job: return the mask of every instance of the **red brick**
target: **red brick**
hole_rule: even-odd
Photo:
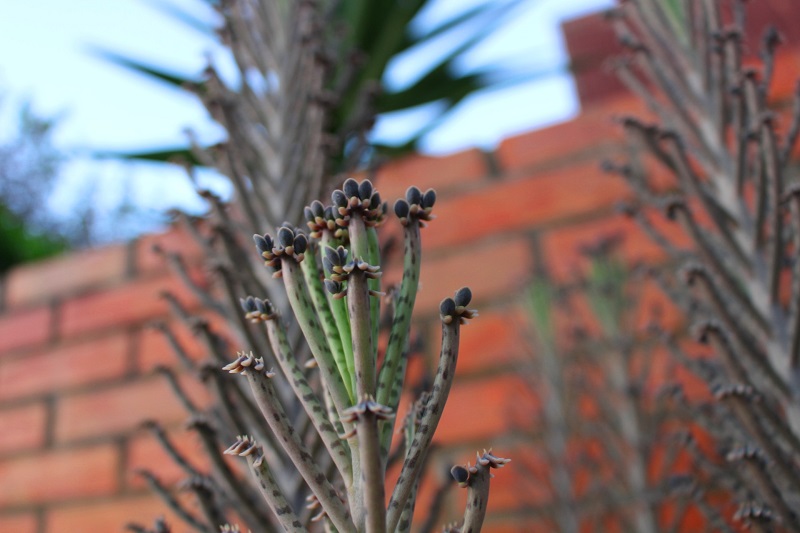
[[[783,102],[790,101],[796,89],[798,73],[800,70],[800,47],[795,46],[785,49],[779,49],[775,57],[775,63],[772,81],[770,87],[770,100],[777,102]],[[789,123],[789,117],[786,117],[786,122]]]
[[[186,530],[185,526],[176,517],[163,502],[154,496],[131,496],[117,499],[63,506],[47,510],[46,519],[48,533],[70,533],[74,532],[89,533],[106,533],[123,531],[126,524],[134,522],[143,526],[152,527],[157,518],[164,517],[174,530],[181,532]],[[189,504],[188,508],[200,517],[199,510]]]
[[[458,368],[461,375],[473,374],[488,370],[510,367],[531,356],[531,350],[526,335],[525,315],[517,308],[505,308],[498,310],[491,310],[484,313],[461,328]],[[430,328],[436,330],[431,332],[429,346],[438,347],[441,336],[439,328]]]
[[[7,506],[57,501],[108,494],[117,489],[118,482],[117,473],[118,453],[113,445],[104,445],[57,451],[0,462],[0,478],[3,482],[0,486],[0,506]]]
[[[507,295],[521,286],[530,275],[533,267],[533,258],[527,242],[522,237],[490,244],[432,260],[424,260],[421,271],[420,288],[416,298],[415,310],[419,313],[430,313],[436,311],[441,300],[448,296],[452,297],[456,290],[464,286],[469,286],[473,293],[473,301],[477,303],[503,295]],[[402,275],[396,268],[386,272],[386,284],[398,282]]]
[[[485,157],[477,148],[442,157],[433,157],[421,155],[413,155],[388,163],[379,170],[376,177],[376,185],[380,192],[383,199],[390,202],[390,207],[397,198],[404,197],[406,189],[412,185],[424,190],[434,188],[440,193],[456,187],[479,182],[488,174],[485,162]]]
[[[12,307],[34,302],[38,303],[53,297],[72,294],[90,287],[98,288],[122,281],[126,274],[127,250],[125,245],[116,245],[96,249],[85,250],[41,262],[23,266],[10,272],[7,282],[7,304]]]
[[[530,428],[537,419],[538,401],[532,391],[530,382],[518,375],[502,375],[475,381],[463,381],[457,372],[456,380],[450,394],[434,440],[442,445],[477,440],[485,443],[486,448],[492,445],[492,439],[514,428]]]
[[[438,218],[422,233],[423,250],[433,250],[445,246],[470,242],[511,230],[520,230],[581,215],[611,206],[630,195],[628,187],[619,178],[602,172],[595,160],[552,172],[532,174],[521,178],[496,183],[484,189],[445,199],[437,203],[434,211]]]
[[[597,159],[591,155],[596,155],[612,146],[622,138],[622,128],[614,123],[614,117],[627,115],[648,116],[644,104],[629,95],[625,95],[610,100],[603,105],[592,108],[572,120],[551,127],[540,129],[505,140],[498,146],[497,155],[501,169],[505,172],[516,173],[521,170],[545,163],[549,164],[568,162],[583,153],[590,159]]]
[[[46,409],[44,403],[36,403],[20,407],[0,410],[0,448],[0,452],[7,452],[30,448],[40,447],[44,444],[46,424]]]
[[[666,255],[662,248],[645,233],[636,221],[622,214],[615,214],[591,221],[570,225],[545,232],[542,238],[542,252],[551,275],[555,278],[562,281],[569,279],[575,273],[585,272],[592,260],[582,251],[587,247],[591,247],[608,238],[620,237],[619,244],[612,251],[613,255],[622,259],[629,265],[639,262],[653,264],[664,260]],[[648,217],[655,228],[679,247],[688,247],[691,243],[678,224],[668,220],[659,213],[648,211]]]
[[[188,262],[192,262],[202,257],[202,251],[188,232],[180,226],[174,226],[164,233],[145,235],[138,239],[135,244],[136,254],[135,267],[137,274],[167,270],[166,259],[154,252],[153,247],[157,245],[167,252],[173,252],[180,253]]]
[[[138,349],[137,368],[139,372],[146,373],[161,365],[173,367],[178,367],[178,360],[163,333],[152,327],[145,327],[141,333]],[[201,341],[183,324],[177,320],[171,320],[166,323],[189,357],[196,361],[206,358],[208,354],[207,350]],[[208,320],[212,331],[217,334],[227,337],[226,321],[217,314],[209,313],[201,313],[197,315]]]
[[[129,334],[122,332],[96,339],[76,343],[62,344],[45,350],[15,358],[0,359],[0,399],[18,398],[46,392],[50,393],[123,376],[127,368],[127,360],[129,348]]]
[[[161,292],[167,290],[172,291],[182,300],[189,302],[195,301],[188,289],[175,277],[160,277],[155,279],[135,281],[110,290],[95,293],[68,300],[63,304],[60,331],[63,336],[70,337],[85,333],[149,320],[167,315],[168,310],[167,303],[160,296]]]
[[[49,339],[51,334],[51,309],[47,307],[39,307],[34,309],[0,315],[0,354],[15,349],[43,343]]]
[[[145,468],[155,473],[166,486],[171,486],[187,477],[185,472],[170,458],[155,438],[149,433],[144,432],[129,441],[126,474],[126,487],[137,489],[148,486],[142,476],[136,475],[136,470]],[[207,470],[204,466],[208,461],[196,433],[179,428],[179,430],[169,431],[168,435],[171,441],[187,460],[201,471]]]
[[[0,515],[0,531],[11,533],[38,533],[38,519],[34,513],[14,513],[16,514]]]
[[[165,423],[178,422],[186,419],[188,415],[170,389],[167,380],[162,376],[151,376],[147,378],[91,392],[62,396],[58,400],[55,431],[56,441],[61,442],[132,432],[142,422],[148,419],[154,419]],[[181,383],[187,393],[201,406],[207,403],[208,398],[202,385],[193,379],[182,379]]]

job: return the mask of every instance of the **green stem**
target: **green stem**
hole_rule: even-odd
[[[368,249],[367,261],[370,265],[381,266],[380,245],[377,231],[375,227],[367,227]],[[378,344],[381,308],[379,298],[371,306],[371,320],[372,328],[373,350],[372,356],[374,361],[377,361]],[[369,289],[375,293],[381,293],[381,277],[368,279]]]
[[[356,423],[357,432],[360,450],[363,484],[365,488],[366,533],[386,533],[385,480],[378,438],[378,420],[373,412],[366,411]]]
[[[313,306],[305,280],[298,264],[294,259],[285,257],[282,260],[282,271],[288,298],[291,306],[313,355],[319,366],[324,385],[330,392],[335,406],[339,415],[350,406],[350,400],[342,377],[337,368],[333,355]]]
[[[295,533],[307,533],[300,520],[292,508],[272,474],[262,452],[261,447],[245,437],[240,439],[224,453],[245,456],[252,472],[258,484],[260,491],[272,512],[286,532]]]
[[[279,401],[274,387],[269,376],[263,370],[263,364],[251,357],[247,358],[243,357],[237,362],[242,362],[241,368],[236,368],[236,364],[228,365],[236,371],[245,373],[256,401],[272,431],[277,435],[286,453],[315,496],[335,526],[341,533],[355,531],[347,511],[340,500],[335,489],[304,446]]]
[[[316,246],[310,247],[305,254],[304,259],[300,264],[315,308],[319,317],[324,333],[333,354],[334,360],[341,376],[350,399],[355,401],[356,397],[352,388],[352,378],[349,373],[347,366],[345,354],[336,321],[331,310],[327,296],[319,275],[319,271],[316,256]]]
[[[388,343],[384,360],[378,379],[377,402],[385,405],[396,411],[399,394],[393,405],[390,400],[391,392],[403,359],[403,353],[408,341],[412,313],[415,302],[419,281],[421,258],[420,233],[419,221],[410,218],[404,232],[404,260],[403,275],[397,300]],[[402,374],[400,378],[402,384]]]
[[[375,361],[372,355],[372,329],[370,321],[370,301],[369,290],[365,272],[360,270],[356,267],[348,277],[347,298],[348,311],[351,319],[351,326],[353,337],[353,349],[356,372],[356,391],[359,398],[374,396],[376,376]]]
[[[477,465],[477,472],[470,475],[469,481],[467,487],[467,502],[462,526],[461,530],[467,532],[472,531],[477,532],[481,530],[485,517],[489,496],[490,481],[491,475],[488,467]]]
[[[340,474],[348,487],[352,479],[352,466],[350,460],[349,450],[326,415],[326,409],[306,379],[304,374],[296,360],[280,319],[276,316],[265,323],[271,346],[278,362],[289,384],[311,420]]]
[[[354,359],[352,349],[352,336],[346,302],[342,298],[336,299],[331,294],[326,293],[334,319],[338,329],[345,360],[347,372],[350,379],[349,390],[355,391],[355,370]],[[339,245],[338,240],[333,237],[330,232],[325,231],[322,236],[322,248],[329,247],[336,249]],[[330,278],[331,272],[325,270],[324,274],[326,278]],[[351,398],[353,402],[357,401],[357,397],[353,396]]]
[[[419,283],[421,260],[421,246],[419,221],[410,218],[404,232],[404,258],[403,275],[399,291],[394,303],[393,318],[384,360],[378,377],[377,394],[378,402],[397,411],[405,375],[411,319]],[[382,422],[380,437],[384,460],[388,459],[394,427],[395,419]]]
[[[458,353],[460,326],[460,316],[449,316],[442,319],[442,341],[439,362],[430,398],[425,406],[425,412],[407,454],[389,503],[387,517],[388,531],[395,531],[406,503],[418,479],[426,455],[442,414],[454,377]]]

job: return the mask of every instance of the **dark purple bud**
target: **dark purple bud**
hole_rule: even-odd
[[[370,180],[366,179],[362,181],[358,189],[360,199],[368,199],[372,196],[373,192],[373,186]]]
[[[464,307],[468,306],[471,300],[472,296],[471,290],[467,287],[463,287],[456,292],[454,299],[456,306]]]
[[[309,206],[312,213],[315,217],[324,217],[325,207],[319,200],[315,200]]]
[[[436,193],[434,189],[428,189],[423,196],[421,206],[424,208],[431,208],[434,206],[436,199]]]
[[[333,263],[329,260],[327,256],[325,258],[324,256],[322,260],[323,264],[323,268],[326,273],[332,272],[333,270]]]
[[[451,316],[455,314],[456,309],[456,305],[452,298],[446,298],[441,302],[440,307],[440,314],[443,316]]]
[[[324,215],[323,215],[326,220],[334,220],[335,218],[334,212],[333,210],[333,206],[326,206],[324,209]]]
[[[342,246],[339,246],[336,250],[337,253],[339,257],[339,263],[340,265],[344,265],[346,263],[348,255],[348,250]]]
[[[467,483],[470,475],[468,470],[465,467],[458,465],[452,467],[450,472],[452,477],[459,485],[463,485]]]
[[[339,256],[338,251],[330,247],[325,247],[324,252],[324,259],[327,259],[330,264],[337,266],[341,266],[342,263]]]
[[[277,238],[280,245],[285,248],[292,245],[294,240],[294,232],[288,226],[283,226],[278,229]]]
[[[266,307],[264,301],[261,300],[256,298],[253,298],[254,307],[258,312],[263,314],[266,313]]]
[[[376,191],[371,195],[370,200],[370,209],[376,209],[380,207],[382,201],[379,192]]]
[[[307,222],[314,222],[315,218],[314,214],[311,208],[309,207],[305,207],[303,213],[304,211],[304,216]]]
[[[347,197],[342,190],[337,189],[333,191],[331,196],[334,207],[347,207],[348,203]]]
[[[422,193],[416,186],[412,186],[407,189],[406,194],[406,198],[409,204],[415,204],[419,205],[422,200]]]
[[[254,298],[251,295],[246,298],[240,298],[240,304],[243,310],[247,313],[252,312],[255,308]]]
[[[394,209],[395,213],[398,218],[404,218],[408,217],[410,208],[409,204],[405,200],[399,199],[394,203]]]
[[[348,199],[354,197],[360,198],[359,193],[359,184],[355,179],[349,178],[344,182],[342,189],[345,195]]]
[[[327,279],[325,279],[324,284],[327,291],[332,294],[339,294],[342,290],[341,283]]]
[[[308,242],[307,238],[304,234],[300,233],[295,236],[294,243],[294,249],[295,253],[301,254],[306,252],[308,246]]]
[[[253,238],[256,247],[259,253],[263,254],[265,252],[271,252],[273,246],[272,239],[267,235],[262,236],[254,233]]]

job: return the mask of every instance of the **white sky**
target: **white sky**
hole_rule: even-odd
[[[223,57],[204,37],[164,14],[153,3],[168,2],[203,14],[207,9],[201,0],[4,0],[0,5],[0,94],[4,96],[0,124],[0,138],[7,137],[14,107],[23,97],[31,100],[38,114],[62,116],[56,137],[59,145],[79,155],[94,149],[139,149],[182,144],[184,128],[190,127],[211,138],[217,134],[199,103],[191,97],[120,69],[90,54],[90,47],[104,48],[191,74],[201,70],[206,52]],[[556,72],[567,60],[561,38],[560,21],[610,6],[614,0],[525,0],[513,19],[466,58],[465,67],[509,63],[524,72],[549,72],[535,81],[473,97],[462,104],[452,119],[425,139],[424,150],[436,155],[476,146],[492,148],[505,137],[565,119],[578,112],[570,77]],[[180,170],[167,171],[150,165],[123,165],[78,157],[67,169],[53,207],[64,209],[85,187],[86,180],[96,180],[100,202],[114,203],[123,194],[131,195],[138,204],[157,211],[176,205],[187,208],[198,207],[191,188]],[[480,2],[476,0],[437,0],[418,23],[429,25]],[[389,74],[390,82],[400,84],[428,60],[424,54],[414,54],[396,63]],[[375,134],[390,137],[420,120],[419,113],[380,121]]]

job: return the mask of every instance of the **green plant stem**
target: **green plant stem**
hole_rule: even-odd
[[[192,528],[201,533],[209,533],[206,525],[198,518],[183,507],[180,503],[160,481],[153,473],[147,470],[139,470],[138,474],[144,478],[148,485],[171,510]]]
[[[370,301],[368,282],[364,271],[355,268],[348,278],[347,297],[347,303],[353,337],[353,349],[356,372],[356,392],[359,399],[375,395],[376,378],[375,361],[372,355],[373,351],[372,329],[370,319]]]
[[[307,533],[307,529],[302,524],[299,518],[293,510],[271,472],[269,466],[263,456],[257,456],[253,455],[247,455],[247,460],[251,470],[258,483],[260,491],[274,515],[278,520],[285,531],[292,533]]]
[[[366,260],[370,265],[377,266],[381,266],[380,245],[377,231],[375,227],[367,227],[368,249],[368,255]],[[371,316],[373,347],[373,353],[372,354],[373,360],[377,362],[378,343],[381,311],[380,300],[376,299],[370,306]],[[377,293],[381,293],[381,277],[368,279],[369,289]]]
[[[341,533],[354,531],[354,527],[334,488],[323,473],[318,468],[313,457],[309,454],[280,404],[274,387],[270,379],[264,372],[253,369],[247,369],[246,375],[257,403],[272,431],[277,435],[284,449],[297,470],[306,482],[337,529]]]
[[[364,494],[366,529],[366,533],[382,533],[386,532],[385,479],[378,437],[378,420],[373,412],[367,411],[359,419],[356,423],[357,432],[361,457],[361,465],[363,478]]]
[[[319,366],[324,385],[330,392],[335,406],[339,415],[350,406],[350,400],[340,372],[337,367],[330,347],[325,338],[322,327],[314,309],[305,280],[298,264],[294,259],[284,257],[282,261],[282,272],[287,294],[290,304],[313,355]]]
[[[350,460],[349,449],[336,431],[332,423],[327,417],[325,407],[309,384],[295,358],[290,344],[286,336],[284,327],[278,316],[266,321],[266,328],[270,343],[279,365],[289,384],[308,415],[347,486],[352,483],[352,466]]]
[[[233,501],[239,501],[242,505],[237,508],[237,512],[242,514],[242,518],[253,524],[270,522],[268,517],[262,513],[260,508],[256,504],[252,494],[248,492],[249,487],[241,483],[230,469],[220,451],[214,430],[204,418],[196,418],[192,423],[192,427],[196,430],[211,462],[212,471],[228,493],[228,497]]]
[[[460,326],[458,317],[453,317],[449,324],[442,320],[442,341],[439,362],[430,398],[424,407],[425,411],[418,430],[409,448],[399,476],[388,505],[387,518],[388,531],[395,531],[399,522],[402,512],[419,476],[426,455],[442,414],[454,377],[458,353]]]
[[[356,397],[352,386],[352,378],[349,373],[337,323],[334,317],[324,288],[320,278],[316,256],[317,246],[311,245],[304,256],[304,260],[300,263],[314,306],[318,315],[326,338],[333,354],[334,360],[347,390],[349,398],[355,403]]]
[[[480,532],[485,517],[489,496],[490,480],[491,476],[489,467],[478,465],[477,472],[470,475],[469,481],[467,487],[467,501],[461,531],[468,532]]]
[[[378,403],[388,406],[396,412],[398,406],[405,374],[411,319],[419,283],[421,260],[420,226],[416,219],[410,219],[404,231],[404,259],[403,274],[398,295],[395,301],[393,318],[385,356],[378,376],[377,395]],[[394,419],[385,421],[381,424],[381,442],[384,458],[388,457],[395,421]]]
[[[353,353],[352,348],[352,337],[346,303],[343,298],[336,299],[330,294],[326,293],[335,322],[337,326],[345,361],[345,366],[347,374],[350,378],[349,390],[354,391],[356,387],[355,380],[355,370]],[[322,250],[326,247],[337,248],[339,244],[337,239],[332,236],[329,231],[324,231],[322,237]],[[324,274],[326,278],[330,278],[331,272],[326,270]],[[353,402],[357,401],[357,397],[352,397]]]

